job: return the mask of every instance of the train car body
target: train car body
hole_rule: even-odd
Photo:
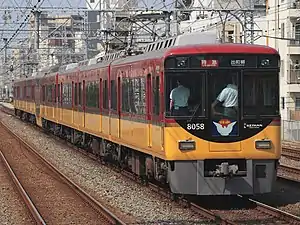
[[[24,89],[24,81],[15,81],[15,108],[18,115],[29,115],[34,117],[36,123],[53,132],[68,139],[74,144],[86,147],[97,156],[114,161],[145,179],[154,179],[169,185],[172,192],[176,194],[211,195],[254,194],[271,192],[276,176],[277,166],[281,153],[279,98],[279,55],[276,50],[263,46],[236,44],[216,44],[212,43],[188,45],[184,44],[180,45],[180,39],[171,39],[166,41],[149,45],[146,52],[133,56],[121,57],[116,59],[108,58],[92,65],[82,65],[72,69],[28,80],[35,81],[35,94],[32,98],[32,107],[22,107],[30,102],[18,93],[19,88]],[[181,116],[174,116],[169,109],[170,93],[180,78],[190,90],[188,114]],[[238,93],[238,106],[234,116],[228,116],[221,104],[217,106],[216,114],[211,105],[223,90],[230,84],[232,80],[236,81]]]

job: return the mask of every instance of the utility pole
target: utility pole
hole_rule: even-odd
[[[3,38],[4,44],[4,48],[5,46],[4,51],[4,62],[6,66],[7,60],[7,38]]]
[[[175,35],[178,35],[180,33],[179,29],[180,31],[179,26],[179,15],[178,17],[179,11],[176,10],[175,13],[175,24],[176,22],[175,27]],[[175,9],[178,9],[179,8],[178,4],[178,0],[175,0]]]
[[[34,47],[36,55],[35,62],[39,62],[39,43],[40,31],[39,33],[40,29],[40,16],[41,12],[37,10],[37,11],[34,12],[35,26],[35,43]],[[35,70],[36,68],[36,73],[38,70],[38,65],[37,63]]]

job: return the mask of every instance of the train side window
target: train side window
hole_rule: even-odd
[[[111,88],[110,86],[111,90],[111,109],[113,110],[117,110],[117,91],[116,82],[115,80],[111,80]]]
[[[87,83],[86,94],[86,103],[87,107],[98,108],[99,108],[99,82],[97,81],[92,81],[94,82],[89,82]]]
[[[34,93],[35,95],[34,90],[34,85],[32,85],[31,90],[31,100],[34,100]]]
[[[51,84],[47,86],[47,100],[48,102],[52,102],[52,85]]]
[[[159,88],[159,78],[161,77],[157,76],[155,77],[153,77],[152,87],[153,91],[153,96],[152,101],[153,101],[152,105],[153,109],[153,115],[159,115],[160,109],[160,105]]]
[[[146,113],[146,91],[146,85],[145,78],[134,78],[132,81],[132,89],[133,101],[134,109],[132,106],[132,112],[143,115]]]
[[[78,87],[78,104],[81,105],[82,105],[82,84],[83,83],[79,82]]]
[[[60,102],[60,90],[61,92],[60,88],[60,84],[58,84],[57,87],[57,102]]]
[[[78,104],[78,83],[75,83],[74,92],[74,103],[76,107]]]
[[[104,80],[103,91],[103,109],[108,109],[108,93],[107,80]]]
[[[26,86],[26,99],[29,99],[30,94],[31,90],[30,86],[28,86],[30,85]]]
[[[62,100],[63,104],[69,104],[69,84],[63,84],[62,96]]]
[[[125,112],[130,112],[129,97],[130,99],[129,92],[129,79],[127,78],[122,78],[122,111]]]
[[[52,97],[53,102],[57,103],[56,102],[56,93],[55,84],[52,84],[52,89],[53,99]]]
[[[45,85],[43,85],[42,88],[42,101],[45,102]]]
[[[24,86],[23,92],[23,96],[25,100],[26,98],[26,86]]]

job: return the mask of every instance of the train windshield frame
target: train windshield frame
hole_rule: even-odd
[[[277,70],[269,71],[259,71],[251,70],[249,71],[243,71],[243,77],[242,75],[243,83],[243,103],[242,112],[244,117],[266,117],[271,116],[271,117],[280,115],[279,102],[279,74]]]
[[[254,55],[252,61],[250,56],[245,56],[246,60],[237,60],[238,57],[229,54],[227,56],[230,60],[223,56],[217,56],[224,61],[213,60],[218,57],[212,57],[204,63],[210,63],[207,68],[196,68],[195,57],[178,57],[171,61],[166,60],[165,65],[164,91],[165,95],[165,117],[179,119],[205,118],[218,119],[215,117],[235,117],[229,119],[234,119],[239,120],[244,118],[275,117],[280,115],[279,104],[279,59],[278,55]],[[178,113],[174,113],[174,102],[171,108],[171,93],[174,88],[178,87],[178,85],[183,86],[189,89],[190,95],[188,102],[186,109],[182,110]],[[232,92],[237,91],[237,96],[234,102],[234,110],[225,110],[226,107],[222,103],[222,95],[225,89]],[[204,61],[202,56],[198,57],[199,61]],[[216,107],[212,107],[214,102],[217,102]],[[229,68],[229,64],[235,65]],[[266,67],[262,64],[267,62]],[[219,65],[223,63],[223,68]],[[180,92],[185,92],[183,88]]]

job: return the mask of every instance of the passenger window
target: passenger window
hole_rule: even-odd
[[[155,77],[153,77],[152,82],[153,97],[152,98],[153,104],[152,102],[153,106],[153,115],[159,115],[160,109],[160,103],[159,86],[159,78],[161,77],[157,76]]]
[[[107,80],[104,80],[103,93],[103,109],[108,109],[108,91]]]
[[[243,81],[244,84],[243,89],[243,95],[244,115],[252,116],[267,115],[279,115],[279,97],[278,93],[279,85],[278,75],[274,72],[254,72],[248,73],[250,72],[244,74]]]
[[[99,81],[93,81],[91,82],[87,82],[86,89],[86,106],[92,108],[99,108]]]
[[[81,107],[82,105],[82,83],[80,83],[82,82],[78,83],[78,103]]]
[[[75,83],[74,92],[74,103],[76,107],[78,104],[78,83]]]
[[[222,71],[209,72],[209,93],[211,110],[212,128],[212,136],[238,136],[238,127],[239,105],[239,97],[238,72],[228,71],[220,70]]]
[[[191,72],[184,72],[180,73],[176,72],[172,72],[166,73],[166,91],[165,93],[166,97],[165,102],[165,106],[166,116],[168,117],[170,116],[178,118],[183,117],[192,117],[205,116],[205,106],[206,102],[205,97],[205,72]],[[172,99],[172,108],[170,102]]]
[[[111,80],[111,88],[110,86],[111,90],[111,109],[113,110],[117,110],[117,87],[116,82],[115,80]]]

